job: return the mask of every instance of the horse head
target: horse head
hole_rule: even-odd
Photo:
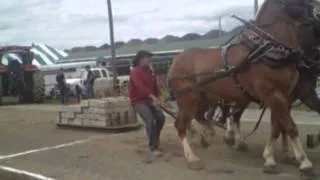
[[[258,13],[256,17],[256,24],[263,26],[268,26],[275,25],[280,23],[285,24],[289,27],[290,26],[294,26],[294,30],[296,31],[296,35],[299,36],[300,43],[304,46],[311,46],[320,45],[320,41],[316,41],[316,37],[320,37],[320,1],[314,0],[265,0]]]
[[[304,59],[300,61],[303,65],[304,70],[307,66],[308,71],[312,70],[314,74],[320,72],[320,66],[318,65],[320,60],[319,51],[316,47],[320,45],[320,0],[265,0],[258,13],[256,17],[255,23],[264,29],[269,32],[277,38],[289,44],[294,48],[298,49],[300,48],[303,52]]]

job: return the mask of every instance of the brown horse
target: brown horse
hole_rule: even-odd
[[[170,85],[176,99],[179,108],[178,117],[175,123],[183,148],[185,157],[189,163],[189,167],[196,169],[201,168],[200,159],[194,154],[186,137],[186,130],[188,125],[193,117],[202,125],[203,132],[202,133],[204,137],[209,138],[215,134],[209,123],[202,117],[196,117],[203,108],[201,106],[201,98],[205,97],[214,102],[221,100],[228,103],[234,102],[247,105],[250,101],[261,102],[271,110],[271,116],[272,132],[269,140],[266,145],[263,155],[265,159],[265,172],[276,172],[276,163],[274,159],[273,150],[274,143],[281,132],[285,132],[290,136],[295,155],[300,164],[300,169],[304,175],[308,176],[312,174],[312,164],[305,152],[299,139],[297,128],[290,114],[290,108],[292,96],[292,92],[299,79],[299,73],[296,62],[292,60],[294,55],[292,52],[303,46],[303,51],[310,55],[312,54],[311,48],[307,46],[316,35],[312,32],[307,32],[308,36],[302,36],[298,37],[301,23],[308,22],[311,17],[311,10],[314,6],[309,1],[301,0],[288,0],[284,1],[272,0],[266,0],[260,10],[255,22],[275,38],[271,38],[272,46],[275,49],[281,49],[282,54],[278,56],[266,49],[264,52],[269,51],[258,58],[253,58],[254,47],[258,45],[262,48],[261,43],[267,44],[267,40],[270,36],[267,37],[251,30],[246,30],[242,35],[243,39],[228,49],[225,56],[220,56],[225,52],[220,48],[213,49],[197,48],[193,48],[185,51],[176,56],[169,70],[168,77]],[[234,66],[237,71],[233,71],[229,77],[217,79],[212,83],[200,87],[200,85],[212,80],[214,76],[218,76],[218,71],[225,68],[228,73],[228,65]],[[283,63],[284,65],[280,68],[273,68],[272,63]],[[243,63],[248,64],[245,68],[240,68]],[[296,9],[303,9],[303,11],[295,13]],[[197,91],[193,91],[195,86]],[[288,59],[291,61],[284,61]]]
[[[219,121],[222,125],[226,126],[227,131],[226,135],[224,139],[227,145],[231,146],[235,145],[236,149],[240,151],[245,151],[248,147],[244,139],[241,139],[240,130],[240,119],[244,111],[248,107],[246,105],[240,108],[241,104],[235,106],[239,108],[234,114],[231,118],[227,119],[231,110],[231,106],[224,104],[217,104],[212,107],[207,107],[212,112],[205,118],[210,121],[215,120],[213,115],[219,106],[222,112],[221,111],[221,116],[218,117]],[[319,113],[320,115],[320,99],[317,95],[315,91],[315,87],[317,79],[318,67],[316,69],[312,68],[307,68],[308,72],[304,72],[300,77],[297,86],[294,91],[295,97],[293,101],[299,99],[307,106],[311,109]],[[292,163],[292,159],[289,153],[288,137],[285,132],[281,132],[282,138],[282,150],[287,161],[288,159],[290,163]],[[231,126],[231,124],[235,123],[235,126]],[[315,79],[311,81],[307,79]],[[206,105],[205,98],[203,100]],[[309,144],[311,144],[311,140],[309,140]]]

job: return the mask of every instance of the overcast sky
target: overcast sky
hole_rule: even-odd
[[[0,45],[7,44],[45,43],[56,48],[69,48],[74,46],[93,45],[101,45],[105,42],[109,42],[108,18],[106,0],[6,0],[0,2]],[[253,18],[253,0],[112,0],[116,41],[127,41],[133,38],[145,39],[149,37],[153,37],[160,38],[168,34],[181,36],[189,32],[194,32],[202,34],[210,30],[218,27],[217,17],[220,15],[233,13],[247,19]],[[239,24],[236,20],[225,17],[222,24],[223,30],[229,30]],[[259,0],[260,5],[263,0]]]

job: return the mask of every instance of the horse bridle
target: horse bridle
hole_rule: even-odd
[[[320,34],[320,2],[313,0],[295,1],[293,2],[289,0],[279,0],[281,1],[276,1],[276,2],[281,4],[282,8],[284,8],[287,12],[290,18],[294,20],[299,22],[299,24],[294,24],[298,28],[302,28],[307,26],[311,26],[313,31],[315,35]],[[304,57],[304,58],[301,65],[305,69],[312,69],[316,71],[319,71],[316,69],[320,68],[320,62],[317,60],[320,60],[320,56],[319,52],[316,48],[315,52],[313,57],[309,58]],[[297,9],[301,11],[302,12],[292,12]],[[300,14],[297,16],[294,14],[295,13]],[[306,17],[302,17],[306,15],[308,16]]]

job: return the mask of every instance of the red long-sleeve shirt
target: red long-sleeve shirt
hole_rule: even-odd
[[[149,94],[153,94],[154,96],[159,97],[160,95],[160,90],[157,83],[156,78],[150,69],[145,67],[144,67],[137,66],[132,69],[130,73],[129,86],[129,91],[128,93],[131,104],[140,103],[144,103],[151,104],[153,100],[149,98]]]

